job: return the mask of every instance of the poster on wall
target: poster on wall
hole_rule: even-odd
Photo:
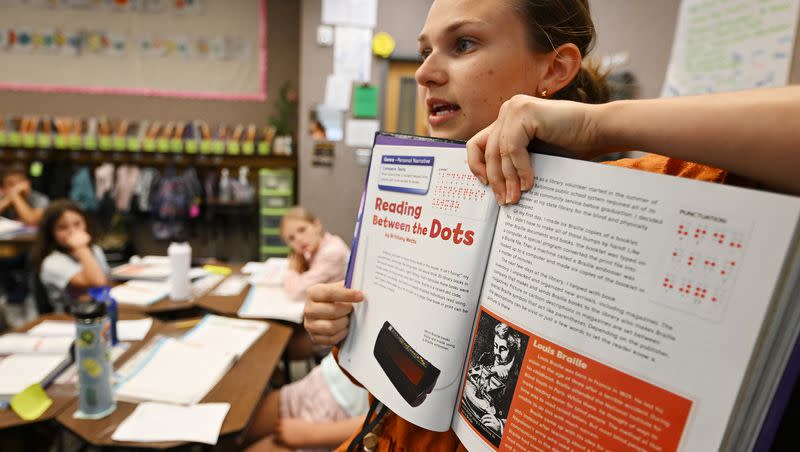
[[[662,91],[662,96],[666,97],[732,91],[751,88],[783,86],[787,84],[797,28],[800,0],[731,0],[722,2],[715,0],[683,0],[680,7],[674,42],[666,79]]]
[[[31,2],[0,2],[0,90],[69,93],[137,95],[226,100],[261,101],[266,100],[266,26],[267,0],[179,0],[110,2],[89,0],[55,2],[56,7],[46,8]]]

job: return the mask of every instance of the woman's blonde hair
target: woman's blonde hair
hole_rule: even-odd
[[[588,0],[510,0],[515,4],[524,22],[528,25],[531,48],[536,51],[549,52],[564,44],[571,43],[577,46],[583,59],[591,50],[595,44],[596,32],[589,8]],[[548,97],[555,99],[569,100],[586,103],[603,103],[609,100],[610,89],[605,77],[594,64],[584,64],[570,84]]]

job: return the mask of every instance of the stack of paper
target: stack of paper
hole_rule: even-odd
[[[67,355],[73,342],[73,336],[38,336],[22,333],[10,333],[0,337],[0,355],[19,353],[37,353]]]
[[[212,295],[219,296],[234,296],[239,295],[248,284],[248,278],[241,275],[234,275],[229,277],[213,290]]]
[[[19,354],[9,356],[0,361],[0,401],[7,401],[14,395],[22,391],[34,383],[41,383],[61,370],[68,359],[68,355],[60,354]]]
[[[185,405],[196,404],[214,387],[230,368],[236,359],[234,354],[186,343],[172,338],[163,338],[153,348],[141,364],[140,368],[118,384],[116,391],[116,399],[132,402],[155,401]]]
[[[185,342],[206,348],[234,354],[237,358],[243,355],[256,340],[268,329],[269,325],[265,322],[230,318],[213,315],[206,315],[201,322],[185,334],[181,339]]]
[[[250,283],[254,285],[262,285],[278,287],[282,286],[284,280],[288,269],[288,259],[284,258],[269,258],[265,263],[258,265],[253,265],[249,270],[247,264],[242,271],[244,274],[246,269],[251,271]]]
[[[117,337],[119,341],[139,341],[145,338],[152,325],[152,318],[145,318],[138,320],[122,320],[117,322]]]
[[[293,300],[283,289],[274,287],[256,285],[252,287],[246,299],[238,313],[238,317],[249,318],[253,318],[276,319],[290,321],[296,323],[302,323],[304,306],[304,301]]]
[[[207,274],[192,282],[191,287],[191,292],[192,298],[199,298],[205,295],[226,277],[224,275],[214,274]]]
[[[14,233],[23,230],[26,226],[21,222],[9,219],[4,217],[0,217],[0,236]]]
[[[110,292],[112,297],[120,304],[144,306],[154,303],[168,296],[170,288],[168,283],[161,281],[132,280],[123,284],[113,287]]]
[[[147,402],[139,404],[131,415],[122,422],[112,436],[113,441],[147,442],[182,441],[198,442],[214,445],[217,441],[224,419],[230,407],[229,403],[208,403],[185,407],[158,403]]]
[[[128,263],[116,267],[111,270],[111,277],[118,280],[129,280],[133,279],[140,280],[167,280],[171,272],[168,256],[148,256],[142,257],[134,256]],[[189,279],[195,279],[203,276],[207,273],[201,268],[192,268],[189,273]]]
[[[44,336],[62,336],[75,337],[76,333],[75,323],[72,321],[54,321],[48,320],[40,323],[27,331],[27,335]]]

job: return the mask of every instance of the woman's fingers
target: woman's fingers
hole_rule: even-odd
[[[343,282],[330,284],[318,284],[308,289],[306,303],[304,307],[304,326],[314,342],[325,345],[334,345],[346,337],[349,324],[349,315],[352,311],[353,307],[352,303],[364,301],[363,293],[359,291],[345,288]]]
[[[492,126],[491,125],[479,132],[471,139],[467,143],[467,152],[468,164],[472,172],[479,180],[482,184],[486,185],[488,182],[486,175],[486,167],[484,154],[488,137],[491,131]]]
[[[492,129],[487,139],[484,155],[488,182],[492,190],[499,205],[504,205],[506,202],[506,180],[503,172],[500,151],[500,132],[503,128],[505,103],[501,110],[500,115],[493,125]]]
[[[323,284],[318,284],[313,286],[308,289],[307,294],[308,299],[315,302],[323,303],[346,302],[350,303],[363,301],[364,297],[362,292],[344,287],[344,281],[337,282],[339,283]]]

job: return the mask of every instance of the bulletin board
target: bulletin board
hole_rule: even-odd
[[[266,0],[0,0],[0,90],[70,93],[113,94],[227,100],[262,101],[266,99]]]

